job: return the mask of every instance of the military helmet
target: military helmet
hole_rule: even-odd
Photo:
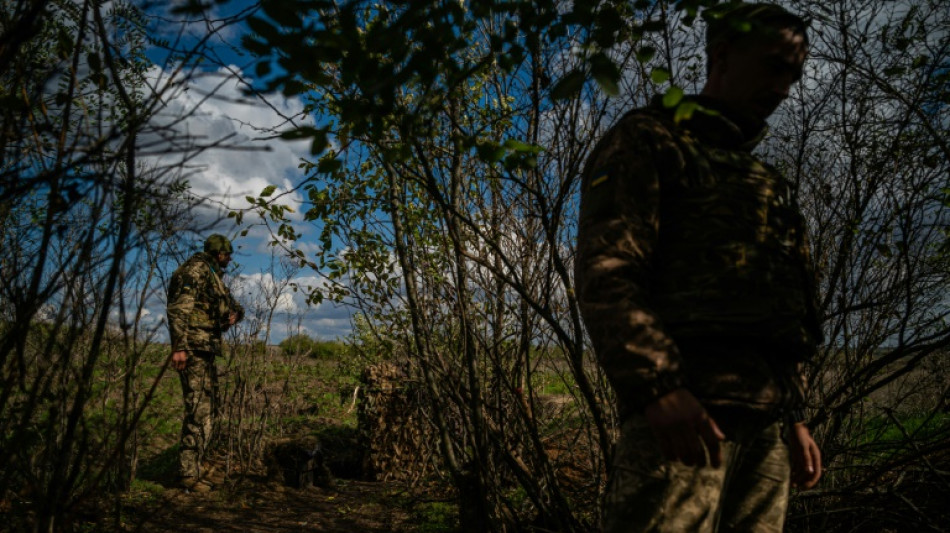
[[[206,253],[213,254],[220,252],[232,253],[233,249],[230,240],[222,234],[213,234],[207,238],[204,244],[204,250]]]

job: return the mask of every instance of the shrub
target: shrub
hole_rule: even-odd
[[[318,359],[328,359],[332,360],[339,359],[346,352],[346,348],[343,343],[336,341],[314,341],[313,350],[310,355],[312,357]]]
[[[333,360],[338,359],[345,353],[346,348],[343,343],[336,341],[322,341],[316,340],[304,334],[297,334],[289,337],[279,344],[281,352],[284,356],[293,356],[306,355],[309,357],[320,360]]]
[[[278,344],[283,356],[292,356],[306,354],[314,357],[314,354],[316,341],[310,337],[304,334],[299,334],[288,337]]]

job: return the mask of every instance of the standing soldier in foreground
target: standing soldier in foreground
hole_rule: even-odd
[[[206,240],[203,252],[197,253],[178,267],[169,283],[167,312],[172,348],[171,366],[179,371],[185,410],[180,442],[180,472],[183,487],[199,492],[207,492],[214,487],[208,477],[211,473],[202,470],[203,455],[211,437],[213,422],[218,406],[216,357],[222,355],[222,334],[244,317],[243,309],[232,296],[221,277],[230,262],[232,251],[231,243],[224,235],[214,234]]]
[[[803,224],[792,186],[779,172],[749,153],[766,132],[766,121],[801,76],[808,45],[805,24],[799,17],[771,4],[746,4],[725,13],[707,27],[707,82],[701,95],[685,98],[704,108],[678,122],[661,102],[628,113],[600,140],[584,169],[576,267],[577,292],[584,319],[599,360],[616,391],[622,423],[605,502],[604,531],[782,531],[790,485],[811,488],[821,476],[820,452],[803,420],[804,367],[822,340],[815,304],[815,286]]]

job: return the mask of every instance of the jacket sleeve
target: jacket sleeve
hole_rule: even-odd
[[[800,216],[800,221],[799,233],[800,237],[798,254],[802,265],[803,284],[806,289],[806,315],[805,320],[806,336],[809,340],[807,353],[802,354],[802,360],[797,363],[796,370],[791,377],[792,383],[791,389],[792,395],[789,401],[789,422],[804,422],[809,388],[809,382],[808,377],[810,366],[816,359],[818,346],[825,342],[820,318],[818,289],[820,282],[819,274],[811,254],[811,248],[807,230],[804,223],[804,218]],[[800,207],[796,206],[796,211],[801,214]]]
[[[167,315],[172,351],[191,351],[193,348],[190,336],[193,330],[190,326],[190,319],[195,310],[196,297],[201,288],[202,279],[199,272],[193,268],[181,268],[173,274],[170,286],[167,308]]]
[[[660,197],[661,171],[674,172],[682,160],[669,132],[662,124],[647,117],[632,116],[624,119],[601,140],[588,162],[583,177],[575,269],[576,291],[581,312],[599,362],[614,387],[622,408],[640,410],[653,399],[685,385],[678,349],[650,304],[651,262],[657,243],[660,221]]]

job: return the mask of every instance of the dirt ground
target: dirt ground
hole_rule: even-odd
[[[310,487],[295,489],[271,481],[245,479],[208,493],[194,493],[173,487],[165,488],[160,497],[128,507],[129,514],[123,530],[147,533],[172,532],[216,533],[222,532],[267,533],[314,531],[330,533],[379,532],[409,532],[414,530],[409,513],[404,509],[411,499],[401,484],[344,480],[336,480],[333,488]]]

